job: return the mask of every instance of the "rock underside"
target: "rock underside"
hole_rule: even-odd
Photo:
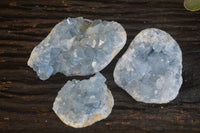
[[[126,33],[123,27],[119,23],[112,21],[111,22],[99,20],[94,20],[94,21],[80,17],[76,18],[68,18],[62,21],[55,26],[47,37],[38,45],[34,48],[28,61],[28,65],[36,71],[40,79],[45,80],[49,78],[52,74],[56,74],[58,72],[65,74],[67,76],[81,76],[93,74],[100,71],[108,65],[118,52],[122,49],[125,44],[126,40]]]
[[[54,111],[61,120],[66,124],[73,127],[78,128],[85,127],[90,125],[105,118],[111,113],[114,102],[112,95],[110,91],[107,87],[105,83],[106,80],[104,76],[99,73],[98,73],[94,76],[87,80],[81,80],[83,81],[76,80],[68,81],[62,88],[58,93],[53,105],[53,109]]]
[[[153,28],[149,28],[142,31],[134,38],[125,54],[119,60],[114,71],[114,79],[117,85],[118,85],[129,93],[135,100],[147,103],[166,103],[172,100],[177,96],[182,83],[182,53],[180,48],[176,41],[167,33],[161,30]]]

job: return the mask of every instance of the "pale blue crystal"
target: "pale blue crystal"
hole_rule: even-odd
[[[180,48],[177,42],[167,33],[161,30],[153,28],[149,28],[142,31],[134,38],[125,54],[120,58],[115,68],[114,73],[114,79],[117,85],[118,85],[129,93],[135,100],[140,101],[147,103],[166,103],[172,100],[177,96],[182,83],[182,53]]]
[[[123,27],[118,23],[113,21],[109,22],[108,21],[83,19],[81,16],[77,18],[68,18],[62,21],[55,26],[50,33],[39,45],[34,48],[28,61],[28,65],[34,69],[37,73],[40,79],[45,80],[49,78],[53,74],[57,74],[55,73],[60,72],[68,76],[81,76],[93,74],[100,71],[108,65],[118,52],[122,49],[125,44],[126,40],[126,33]]]
[[[90,125],[96,122],[106,118],[111,113],[113,105],[114,105],[114,100],[110,91],[107,87],[105,83],[106,80],[104,76],[99,73],[89,79],[80,81],[75,79],[66,83],[58,93],[53,105],[53,110],[64,123],[70,126],[77,128],[85,127]]]

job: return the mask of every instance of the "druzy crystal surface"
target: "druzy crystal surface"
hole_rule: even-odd
[[[166,32],[158,29],[153,28],[149,28],[142,31],[134,38],[125,54],[120,58],[115,68],[114,73],[114,79],[117,85],[118,85],[130,94],[135,100],[147,103],[166,103],[174,99],[177,95],[181,86],[182,82],[182,53],[180,48],[176,41]]]
[[[34,69],[37,73],[40,79],[45,80],[49,78],[53,74],[59,72],[64,74],[67,76],[81,76],[93,74],[101,70],[108,65],[118,52],[122,49],[125,44],[126,40],[126,33],[123,27],[118,23],[113,21],[107,22],[109,21],[96,20],[92,21],[92,20],[82,18],[81,16],[77,18],[68,18],[62,21],[56,25],[45,39],[38,45],[34,48],[28,61],[28,65]]]
[[[105,77],[99,73],[89,79],[80,81],[75,79],[66,83],[58,93],[53,105],[53,110],[64,123],[70,126],[77,128],[85,127],[90,125],[96,122],[106,118],[111,112],[112,108],[114,104],[114,101],[111,93],[104,82],[106,81]]]

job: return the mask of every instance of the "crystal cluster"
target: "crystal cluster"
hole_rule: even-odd
[[[177,95],[181,86],[182,82],[182,53],[180,48],[176,41],[167,33],[161,30],[153,28],[149,28],[142,31],[134,38],[125,54],[119,60],[114,71],[114,79],[116,83],[122,88],[128,92],[135,100],[140,101],[147,103],[166,103],[174,99]]]
[[[65,74],[67,76],[82,76],[94,74],[96,75],[92,77],[81,81],[73,79],[72,81],[68,81],[60,90],[53,104],[53,110],[64,123],[72,127],[78,128],[85,127],[108,117],[112,110],[114,104],[114,100],[110,91],[105,84],[106,78],[98,72],[108,65],[125,44],[127,37],[125,30],[119,23],[112,21],[111,22],[99,20],[90,20],[79,17],[77,18],[67,18],[56,25],[45,39],[38,45],[34,48],[28,61],[28,65],[35,71],[41,80],[46,80],[52,75],[58,72]],[[167,33],[161,30],[153,28],[149,28],[142,31],[134,38],[125,54],[121,57],[116,66],[114,72],[114,79],[117,85],[127,91],[135,100],[147,103],[166,103],[174,99],[178,93],[182,83],[182,53],[180,48],[176,41]]]
[[[108,65],[118,52],[122,49],[126,42],[126,33],[123,27],[119,23],[112,21],[111,22],[99,20],[94,20],[94,21],[80,17],[76,18],[68,18],[62,21],[55,26],[50,33],[39,45],[34,48],[28,61],[28,65],[34,69],[37,73],[40,79],[45,80],[49,78],[52,74],[56,74],[58,72],[65,74],[67,76],[81,76],[93,74],[100,71]]]
[[[53,110],[64,123],[70,126],[77,128],[85,127],[90,125],[96,122],[106,118],[111,112],[114,102],[111,92],[108,89],[105,83],[104,83],[106,80],[102,74],[98,73],[94,76],[87,80],[81,80],[83,81],[76,80],[68,81],[60,91],[59,91],[57,96],[53,105]]]

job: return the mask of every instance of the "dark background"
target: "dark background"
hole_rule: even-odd
[[[200,12],[191,12],[186,10],[183,6],[183,0],[99,0],[93,1],[85,0],[83,1],[77,0],[0,0],[0,133],[31,132],[50,132],[54,133],[59,132],[67,133],[72,132],[102,132],[106,133],[115,132],[125,132],[137,133],[150,131],[154,133],[159,131],[166,132],[200,132],[200,45]],[[111,115],[106,119],[86,128],[80,129],[76,129],[69,127],[62,123],[52,110],[52,104],[59,90],[70,78],[58,73],[45,81],[41,81],[33,70],[26,65],[27,61],[32,50],[39,42],[43,40],[54,26],[57,23],[70,16],[70,17],[76,17],[82,16],[86,18],[93,19],[113,20],[122,24],[127,32],[128,40],[124,48],[105,69],[100,72],[107,78],[107,84],[111,91],[115,100],[115,104]],[[170,33],[179,44],[183,53],[183,77],[184,81],[177,98],[168,104],[157,105],[153,104],[146,104],[137,102],[115,84],[112,76],[115,65],[118,60],[128,47],[131,41],[139,31],[151,27],[159,28]],[[75,78],[81,79],[79,76]]]

